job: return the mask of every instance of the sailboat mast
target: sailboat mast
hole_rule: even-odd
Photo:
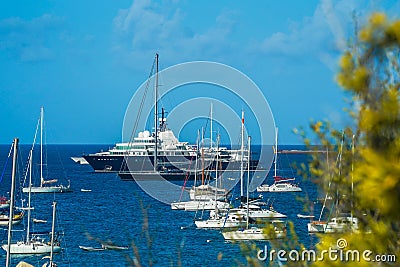
[[[212,115],[213,111],[213,105],[211,101],[210,112],[210,150],[212,150],[213,130],[213,119]]]
[[[274,177],[278,176],[277,175],[277,164],[278,148],[278,128],[276,127],[275,145],[275,153],[274,168]]]
[[[344,132],[342,132],[342,138],[340,146],[339,157],[339,166],[338,175],[341,179],[342,173],[342,156],[343,150],[344,136]],[[339,215],[339,189],[337,186],[336,191],[336,215]]]
[[[204,130],[202,126],[202,146],[201,151],[202,167],[202,174],[201,179],[202,177],[202,181],[201,185],[204,185],[204,179],[205,181],[204,172]]]
[[[354,163],[355,145],[355,135],[353,135],[352,138],[352,157],[351,174],[351,230],[353,230],[353,218],[354,200]]]
[[[55,224],[56,207],[57,202],[53,202],[53,207],[52,222],[52,226],[51,239],[51,243],[50,260],[50,266],[53,266],[53,257],[54,241]]]
[[[44,109],[42,105],[40,115],[40,125],[41,129],[40,134],[40,170],[41,184],[41,188],[43,185],[44,180],[43,175],[43,127]]]
[[[32,178],[32,164],[33,148],[30,152],[29,159],[29,182],[28,201],[28,215],[27,226],[26,241],[29,245],[30,241],[30,237],[29,239],[30,233],[30,228],[31,210],[31,196]]]
[[[12,171],[11,184],[10,203],[9,212],[8,233],[7,247],[6,262],[6,267],[10,267],[10,257],[11,243],[12,223],[14,211],[14,201],[15,181],[16,172],[17,156],[17,151],[19,139],[18,138],[14,138],[13,158]]]
[[[244,112],[242,109],[241,131],[241,156],[240,161],[241,159],[240,169],[240,173],[241,191],[241,197],[242,199],[244,195],[243,182],[243,176],[244,172],[243,167],[244,147]]]
[[[215,176],[216,184],[216,188],[218,188],[218,160],[219,162],[218,152],[216,155],[216,159]],[[215,190],[215,209],[217,209],[217,190]],[[217,150],[218,148],[219,136],[217,136]]]
[[[325,208],[328,195],[328,191],[325,196],[322,208],[320,212],[320,215],[318,221],[321,221],[322,216],[324,209]],[[330,172],[329,155],[329,149],[327,146],[326,150],[326,154],[327,166],[328,173]],[[331,180],[332,179],[329,179],[328,189],[329,188],[330,190]]]
[[[198,129],[198,133],[196,143],[196,149],[195,164],[194,181],[194,191],[196,188],[197,180],[197,176],[198,160],[199,144],[200,133]]]
[[[251,138],[252,137],[248,136],[248,158],[247,175],[247,184],[246,188],[247,194],[246,192],[247,209],[247,213],[246,220],[247,230],[249,227],[249,192],[250,174],[250,159],[251,151],[250,147],[251,143]]]
[[[157,170],[157,164],[158,144],[158,67],[159,69],[158,62],[159,56],[157,52],[156,54],[156,72],[155,79],[154,98],[154,119],[155,137],[154,156],[154,165],[153,163],[154,168],[154,172],[158,171]]]

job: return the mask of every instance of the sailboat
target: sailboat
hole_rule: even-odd
[[[57,193],[72,192],[72,190],[69,183],[67,186],[63,185],[51,185],[58,182],[58,180],[56,179],[49,180],[45,180],[43,176],[43,164],[44,166],[43,159],[43,125],[44,113],[44,109],[45,108],[41,107],[40,118],[40,186],[35,187],[31,185],[28,186],[23,188],[23,192],[26,193],[30,192],[35,193]],[[37,132],[37,130],[35,134],[34,143],[35,143]]]
[[[50,241],[46,241],[46,239],[41,237],[43,235],[38,234],[34,236],[29,238],[28,240],[24,242],[22,241],[10,244],[10,248],[9,252],[12,254],[40,254],[57,253],[61,251],[61,248],[58,241],[55,239],[54,230],[54,218],[53,220],[53,224]],[[2,249],[8,251],[7,245],[2,245]],[[53,217],[55,213],[56,204],[53,204]],[[47,235],[50,233],[44,233]],[[28,233],[29,235],[29,230]]]
[[[57,266],[54,262],[53,256],[55,251],[55,229],[54,224],[55,226],[55,220],[56,206],[57,202],[53,202],[53,211],[52,228],[50,245],[51,249],[50,252],[50,256],[46,256],[42,258],[48,258],[49,260],[49,261],[43,264],[42,267],[57,267]]]
[[[22,222],[24,215],[23,211],[14,211],[13,219],[12,220],[12,224],[14,225],[19,224]],[[3,214],[3,211],[0,215],[0,226],[8,226],[9,222],[9,215],[4,212]]]
[[[53,219],[51,239],[51,245],[42,237],[45,234],[39,234],[31,235],[30,229],[31,213],[32,208],[31,205],[31,189],[28,192],[28,212],[26,236],[26,240],[13,243],[9,245],[3,245],[2,248],[6,251],[12,254],[44,254],[52,252],[60,252],[61,248],[58,243],[54,239],[54,227],[55,219],[54,221],[55,213],[55,209],[56,205],[54,201],[53,208]],[[32,156],[33,148],[32,148],[29,155],[29,165],[27,173],[29,170],[30,184],[31,185],[32,175]],[[29,189],[32,187],[30,186]]]
[[[246,200],[247,204],[246,229],[240,229],[233,231],[228,231],[222,232],[224,239],[229,240],[268,240],[278,238],[282,238],[286,236],[286,229],[284,225],[284,222],[279,220],[275,220],[268,222],[265,228],[253,227],[249,227],[249,195],[250,173],[250,146],[251,138],[249,135],[248,140],[248,148],[249,152],[248,157],[247,182],[247,193]]]
[[[309,233],[333,233],[351,231],[358,231],[358,218],[354,217],[352,213],[348,214],[339,214],[338,210],[336,211],[337,215],[329,218],[329,221],[321,221],[322,215],[324,210],[326,206],[326,203],[329,198],[328,196],[329,192],[327,192],[325,198],[323,206],[318,221],[312,221],[306,225]],[[339,167],[339,176],[341,173],[341,165],[343,145],[343,139],[342,141],[338,155]],[[353,135],[352,148],[352,152],[354,156],[354,137]],[[336,204],[336,210],[338,206],[338,193],[337,191]],[[352,163],[352,177],[353,175],[353,161]],[[329,181],[328,189],[331,185],[331,181]],[[352,178],[352,191],[353,189],[353,176]],[[328,159],[328,152],[327,154],[327,161]]]
[[[274,167],[274,182],[272,185],[264,184],[258,187],[257,186],[257,191],[260,192],[301,192],[302,190],[300,187],[292,182],[296,179],[294,178],[288,178],[280,176],[277,175],[277,170],[278,148],[278,128],[276,128],[275,148],[274,149],[275,154]]]
[[[256,219],[263,220],[268,219],[268,220],[272,219],[276,219],[287,218],[287,216],[275,210],[271,204],[269,208],[265,208],[262,206],[267,206],[267,203],[261,202],[257,199],[255,200],[249,201],[245,203],[243,203],[241,207],[231,209],[230,212],[234,214],[240,214],[244,215],[248,213],[249,217],[252,219]]]
[[[196,220],[195,225],[199,228],[215,229],[216,228],[237,228],[245,225],[245,216],[238,214],[230,213],[229,210],[222,210],[218,209],[216,203],[218,195],[218,191],[215,191],[214,194],[215,205],[215,209],[210,212],[210,217],[205,220]],[[216,181],[216,185],[218,185],[218,153],[217,158],[215,171]],[[219,142],[216,143],[219,144]],[[217,149],[218,152],[218,146]]]
[[[228,210],[220,210],[216,209],[210,211],[210,215],[208,219],[206,220],[197,220],[196,219],[195,224],[197,228],[210,229],[233,228],[245,227],[246,225],[246,217],[247,216],[238,214],[232,213]]]
[[[195,184],[189,191],[191,201],[183,201],[175,202],[171,203],[171,209],[183,209],[187,211],[207,210],[222,209],[227,209],[231,206],[225,201],[227,193],[228,195],[228,190],[207,184],[204,183],[204,169],[203,148],[202,151],[202,184],[196,187],[197,173],[197,155],[196,157]],[[218,154],[216,154],[216,186],[218,183]]]
[[[1,198],[0,196],[0,226],[8,226],[10,217],[10,212],[6,210],[10,208],[11,199],[5,198],[7,197],[2,196]],[[13,207],[12,224],[14,225],[18,224],[22,222],[24,216],[24,212],[21,210],[17,210]],[[4,167],[2,175],[0,180],[2,180],[2,178],[5,172],[7,165],[7,163],[10,157],[12,152],[14,148],[14,142],[10,149],[5,166]]]
[[[244,201],[245,197],[244,196],[244,183],[243,179],[244,175],[244,156],[245,152],[244,147],[244,111],[242,111],[242,117],[241,138],[240,161],[240,189],[241,205],[238,207],[230,210],[231,213],[234,213],[244,215],[248,214],[251,219],[258,219],[262,220],[267,219],[286,218],[287,216],[274,210],[274,209],[271,203],[268,209],[263,207],[268,206],[266,202],[261,202],[260,199],[257,199],[249,201],[247,198],[245,203]],[[250,166],[250,146],[247,151],[248,153],[248,169]]]
[[[3,196],[1,196],[0,199],[0,209],[5,209],[9,208],[10,202],[10,201],[7,197]]]
[[[217,186],[218,179],[219,157],[219,144],[218,144],[215,152],[216,164],[215,162],[216,169],[215,167],[216,175],[216,186],[213,186],[209,183],[205,184],[204,163],[204,147],[201,148],[201,166],[202,164],[201,173],[201,184],[197,186],[196,184],[197,178],[197,160],[198,158],[196,153],[195,172],[195,178],[193,187],[189,189],[189,195],[191,200],[206,200],[208,199],[225,201],[229,192],[227,189]],[[211,136],[210,147],[212,144],[212,134]],[[212,125],[212,116],[210,125]],[[212,110],[211,113],[212,115]],[[204,146],[204,142],[203,143]]]

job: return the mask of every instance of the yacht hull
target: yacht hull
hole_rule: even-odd
[[[124,173],[131,172],[146,172],[154,170],[154,157],[149,155],[141,156],[108,155],[96,154],[90,154],[88,155],[84,155],[83,157],[93,169],[96,172],[120,172]],[[188,156],[160,156],[158,159],[158,166],[163,169],[168,171],[185,170],[195,170],[195,160]],[[238,170],[240,167],[240,161],[222,161],[221,166],[223,170]],[[206,160],[205,166],[209,169],[215,169],[215,161]],[[257,165],[258,161],[254,160],[251,165],[254,170]]]

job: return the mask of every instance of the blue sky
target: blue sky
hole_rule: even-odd
[[[244,73],[255,82],[265,95],[273,113],[282,144],[298,144],[302,140],[291,131],[300,126],[307,127],[311,119],[330,119],[337,128],[349,121],[344,111],[346,94],[334,82],[339,56],[354,33],[352,14],[355,10],[360,26],[364,23],[369,14],[374,11],[385,11],[391,19],[400,14],[400,5],[398,1],[356,1],[349,0],[335,1],[326,0],[290,1],[166,1],[126,0],[97,2],[69,0],[61,1],[5,1],[0,3],[0,108],[1,114],[0,143],[11,143],[14,136],[19,138],[22,143],[32,142],[40,107],[45,106],[47,143],[109,144],[121,141],[122,127],[125,111],[133,94],[148,76],[155,53],[159,52],[161,69],[185,62],[198,60],[219,62],[231,66]],[[180,137],[189,141],[195,140],[197,136],[189,136],[187,129]]]

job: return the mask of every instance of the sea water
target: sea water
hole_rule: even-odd
[[[56,230],[63,232],[61,253],[55,254],[54,259],[58,266],[130,266],[135,259],[145,266],[236,266],[239,262],[246,263],[240,244],[225,241],[219,230],[195,229],[193,222],[201,213],[172,210],[169,205],[162,203],[148,195],[133,181],[121,181],[116,173],[95,173],[89,165],[81,165],[72,161],[70,157],[109,149],[108,145],[49,145],[44,155],[45,163],[43,167],[45,179],[58,179],[60,183],[66,184],[70,181],[73,192],[60,194],[32,194],[33,218],[47,220],[46,224],[33,224],[32,231],[51,231],[52,207],[53,200],[57,202],[57,217]],[[297,181],[304,191],[299,193],[262,193],[264,200],[272,204],[277,211],[288,216],[288,220],[292,221],[300,241],[309,248],[315,245],[316,237],[307,233],[307,219],[298,219],[297,214],[304,214],[303,203],[298,199],[307,197],[314,201],[317,197],[316,186],[311,182],[298,177]],[[22,203],[27,206],[27,195],[19,192],[24,180],[24,171],[30,146],[21,144],[18,161],[16,205],[22,206],[21,198],[26,200]],[[309,156],[302,154],[286,154],[278,170],[297,176],[295,171],[290,167],[294,163],[307,162]],[[8,196],[10,189],[12,159],[10,157],[0,184],[0,195]],[[79,246],[100,247],[103,241],[110,241],[119,246],[129,246],[128,250],[109,250],[90,252],[82,250]],[[45,262],[42,255],[37,256],[11,256],[11,266],[15,266],[21,260],[40,267]],[[3,171],[11,145],[0,145],[0,167]],[[13,241],[21,240],[25,233],[26,224],[14,225]],[[40,156],[35,152],[34,159],[34,185],[38,183],[39,162]],[[7,243],[7,228],[0,228],[1,244]],[[6,253],[0,250],[0,265],[5,263]],[[272,184],[273,167],[266,180],[267,183]],[[269,242],[257,242],[257,247],[261,249]],[[313,214],[318,215],[318,204]],[[290,149],[302,149],[302,147],[290,147]],[[253,193],[252,196],[257,196],[261,193]],[[241,192],[235,188],[235,194]],[[253,256],[258,252],[252,251]]]

